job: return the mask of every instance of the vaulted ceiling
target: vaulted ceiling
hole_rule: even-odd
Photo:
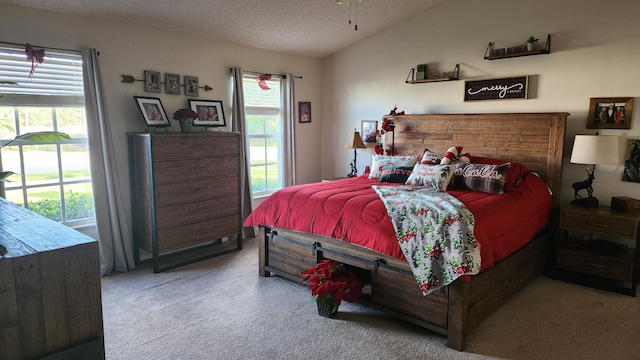
[[[126,0],[0,0],[5,3],[105,20],[112,22],[136,25],[244,45],[256,48],[315,57],[324,57],[371,35],[393,24],[407,19],[440,3],[445,0],[340,0],[340,2],[351,2],[351,6],[339,4],[337,0]]]

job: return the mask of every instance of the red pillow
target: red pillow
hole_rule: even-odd
[[[526,176],[529,172],[528,168],[523,164],[511,161],[511,165],[507,173],[504,188],[505,191],[519,191],[518,185]],[[472,164],[479,164],[500,165],[505,163],[509,161],[477,156],[470,155],[469,157]]]

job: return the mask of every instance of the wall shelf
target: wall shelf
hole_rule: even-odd
[[[459,80],[459,64],[456,64],[454,69],[451,73],[451,76],[447,77],[443,77],[431,78],[419,80],[414,80],[415,68],[411,68],[406,80],[405,79],[405,83],[411,84],[426,83],[437,82],[450,81],[454,81]]]
[[[551,45],[551,38],[550,34],[548,34],[546,42],[544,49],[538,50],[514,52],[510,52],[508,50],[517,48],[518,47],[499,49],[493,49],[494,43],[490,42],[487,47],[484,57],[485,60],[494,60],[508,58],[537,55],[549,54]],[[504,50],[505,52],[497,55],[495,50]]]

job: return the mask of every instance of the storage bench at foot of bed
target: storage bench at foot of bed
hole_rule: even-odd
[[[338,261],[352,268],[368,284],[360,302],[366,305],[441,334],[447,335],[447,315],[448,291],[446,287],[427,296],[423,296],[406,261],[386,256],[368,249],[338,240],[280,229],[274,231],[262,227],[259,236],[260,242],[260,276],[268,276],[272,273],[296,281],[303,280],[300,272],[314,266],[319,260],[328,259]]]
[[[448,337],[448,346],[461,351],[466,345],[466,337],[480,323],[503,305],[506,301],[545,271],[548,247],[548,238],[546,234],[537,237],[526,246],[494,266],[478,275],[470,282],[457,281],[427,296],[423,296],[406,261],[381,254],[371,250],[336,239],[288,230],[260,227],[259,240],[259,276],[276,275],[300,282],[302,278],[300,272],[313,266],[322,259],[330,259],[346,264],[366,280],[369,289],[358,302]]]

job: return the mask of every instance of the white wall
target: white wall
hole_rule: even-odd
[[[118,175],[127,205],[129,201],[129,179],[127,137],[127,132],[139,132],[144,130],[144,121],[133,99],[134,95],[160,98],[169,118],[177,108],[188,107],[187,96],[145,92],[142,81],[131,84],[121,83],[121,74],[131,75],[142,80],[144,70],[160,71],[163,77],[166,72],[199,77],[200,86],[209,85],[215,90],[207,92],[200,88],[200,96],[193,99],[212,100],[222,100],[228,125],[232,112],[230,67],[239,66],[246,70],[275,73],[291,73],[304,77],[295,81],[297,101],[312,101],[312,124],[296,124],[297,179],[300,184],[320,180],[320,170],[317,165],[320,161],[320,138],[316,135],[320,132],[322,120],[321,92],[322,66],[321,60],[309,57],[295,56],[234,45],[227,43],[138,27],[37,10],[0,3],[0,41],[4,41],[78,50],[82,47],[96,48],[100,53],[100,61],[108,111],[118,159]],[[171,131],[179,131],[179,125],[171,119],[172,125]]]
[[[570,112],[565,143],[562,202],[566,203],[573,198],[572,182],[586,179],[585,166],[568,163],[575,134],[594,134],[586,126],[590,97],[637,97],[631,130],[601,130],[600,134],[621,136],[621,146],[627,137],[640,138],[640,69],[640,27],[636,26],[640,15],[638,0],[599,1],[595,0],[448,0],[434,8],[366,39],[325,59],[324,112],[322,174],[324,178],[346,174],[353,152],[343,148],[348,134],[363,120],[379,120],[395,106],[409,113]],[[515,76],[530,75],[530,100],[463,102],[464,80]],[[628,196],[640,198],[640,183],[621,182],[624,152],[621,148],[619,166],[596,166],[595,195],[604,204],[609,204],[611,196]],[[495,42],[497,48],[521,45],[532,34],[542,42],[551,33],[551,54],[489,61],[483,59],[488,42]],[[441,71],[452,71],[455,64],[460,63],[461,81],[420,84],[404,84],[408,71],[420,63],[427,63]],[[370,163],[371,148],[359,152],[359,169]]]

